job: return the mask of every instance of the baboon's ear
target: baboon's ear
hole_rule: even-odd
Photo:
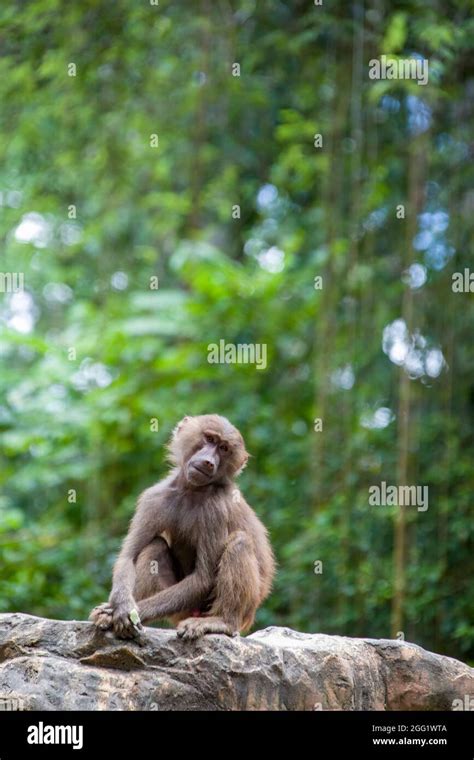
[[[173,431],[173,437],[174,437],[178,434],[191,418],[191,417],[187,415],[177,424]]]
[[[246,466],[250,455],[248,452],[245,452],[244,456],[240,464],[239,462],[238,468],[233,476],[237,477],[243,470]]]

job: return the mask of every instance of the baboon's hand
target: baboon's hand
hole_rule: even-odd
[[[113,607],[107,602],[94,607],[88,618],[101,630],[107,630],[112,628],[113,622]]]
[[[122,602],[113,607],[112,619],[114,632],[117,637],[126,639],[133,638],[138,636],[143,627],[139,619],[137,611],[137,606],[134,600],[127,602]]]

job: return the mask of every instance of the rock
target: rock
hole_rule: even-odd
[[[474,669],[452,658],[431,653],[414,644],[395,640],[355,639],[329,635],[300,633],[287,628],[270,627],[244,638],[212,635],[195,642],[183,642],[173,630],[147,628],[140,642],[119,641],[112,634],[99,632],[88,622],[51,620],[16,613],[0,615],[0,707],[15,704],[27,710],[306,710],[452,710],[454,698],[464,700],[466,695],[474,695]]]

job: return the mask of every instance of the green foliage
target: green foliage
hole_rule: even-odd
[[[0,374],[1,492],[0,500],[1,610],[21,610],[41,615],[85,618],[91,606],[107,597],[113,560],[139,492],[166,472],[164,443],[182,415],[215,411],[230,417],[244,432],[252,457],[240,485],[269,528],[280,566],[274,592],[259,614],[257,626],[276,624],[354,636],[389,637],[394,585],[394,509],[368,507],[368,487],[383,480],[396,483],[405,454],[409,482],[430,487],[430,509],[407,515],[404,610],[404,637],[443,652],[474,659],[471,505],[474,407],[472,341],[474,318],[472,294],[452,294],[451,274],[469,266],[474,227],[470,141],[473,21],[463,0],[443,5],[419,0],[361,9],[363,5],[257,2],[217,4],[35,0],[9,3],[1,10],[0,219],[2,272],[24,272],[26,295],[1,294]],[[411,371],[408,438],[404,437],[403,368],[390,359],[382,345],[385,328],[402,318],[419,338],[412,359],[426,362],[428,350],[442,350],[444,365],[438,373]],[[430,82],[424,88],[411,81],[370,81],[368,60],[383,54],[406,58],[415,53],[430,59]],[[207,363],[207,346],[222,339],[230,343],[266,343],[269,367]],[[427,281],[411,289],[403,273],[417,262]],[[397,205],[406,205],[406,219],[397,218]],[[314,432],[314,418],[323,419],[323,432]],[[241,77],[232,76],[232,63],[240,62]],[[314,147],[315,133],[323,135],[323,148]],[[323,562],[323,574],[313,572],[316,560]],[[323,290],[313,287],[321,274]]]

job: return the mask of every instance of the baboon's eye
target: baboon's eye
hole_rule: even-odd
[[[225,444],[221,444],[219,448],[221,451],[226,453],[229,450],[227,445]]]
[[[205,438],[206,442],[213,444],[214,443],[214,439],[212,435],[208,434],[205,434]]]

